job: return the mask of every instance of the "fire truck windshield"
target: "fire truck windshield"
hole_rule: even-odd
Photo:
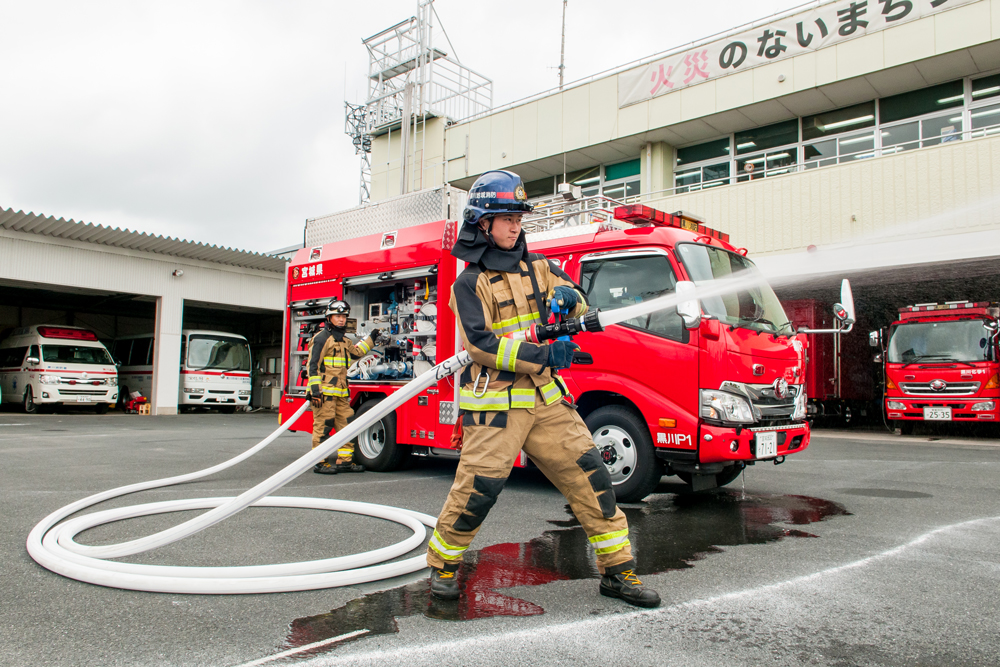
[[[767,283],[759,282],[756,286],[728,294],[702,299],[702,306],[706,313],[716,317],[724,324],[760,331],[791,334],[794,330],[774,292]],[[760,276],[753,262],[739,254],[701,244],[682,243],[677,245],[677,252],[690,278],[697,283],[708,280],[737,278],[739,274]]]
[[[188,368],[192,370],[200,370],[249,371],[251,362],[249,348],[247,342],[241,339],[199,334],[192,334],[189,339],[187,350],[187,360]]]
[[[42,361],[47,362],[104,365],[114,365],[104,347],[77,346],[73,345],[55,345],[47,344],[42,346]]]
[[[988,343],[991,333],[982,320],[969,320],[899,324],[892,333],[888,347],[888,363],[943,362],[971,362],[988,360],[990,347]]]

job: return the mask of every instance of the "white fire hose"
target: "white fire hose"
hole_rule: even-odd
[[[83,499],[55,511],[35,526],[26,540],[30,556],[43,567],[69,578],[109,587],[144,591],[192,594],[244,594],[323,589],[385,579],[415,572],[426,566],[424,554],[395,562],[384,562],[407,553],[420,546],[426,538],[425,526],[434,527],[437,518],[423,513],[376,504],[332,499],[268,496],[322,460],[424,389],[470,364],[471,356],[464,350],[410,381],[334,436],[267,479],[238,496],[165,501],[95,512],[60,523],[66,518],[90,506],[123,495],[199,479],[231,467],[257,453],[286,431],[307,409],[308,401],[278,429],[246,452],[210,468],[188,474],[115,488]],[[132,555],[170,544],[216,524],[249,506],[286,507],[332,510],[373,516],[396,522],[413,529],[413,535],[399,543],[359,554],[311,561],[258,566],[216,567],[162,566],[123,563],[104,560]],[[81,545],[73,540],[78,533],[98,525],[146,515],[209,508],[208,512],[160,532],[124,543],[98,546]],[[611,324],[678,305],[682,301],[721,293],[718,287],[665,296],[607,312],[591,312],[587,317],[570,319],[571,332],[598,331]]]

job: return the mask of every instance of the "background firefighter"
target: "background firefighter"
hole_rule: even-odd
[[[520,222],[522,214],[530,210],[520,177],[508,171],[492,171],[482,175],[471,188],[459,237],[451,254],[470,263],[453,284],[450,306],[456,314],[463,343],[474,361],[462,374],[460,396],[461,422],[464,433],[462,454],[453,484],[428,546],[427,563],[432,568],[431,593],[440,599],[457,599],[461,592],[456,576],[461,559],[503,488],[517,455],[522,449],[565,496],[594,549],[601,578],[600,593],[646,607],[658,606],[661,598],[635,578],[626,518],[615,502],[611,478],[557,370],[569,367],[577,345],[567,341],[535,344],[503,337],[542,321],[548,310],[560,310],[579,317],[588,309],[581,291],[560,268],[541,255],[528,253]]]
[[[350,405],[350,393],[346,374],[352,357],[362,357],[370,352],[379,336],[379,330],[373,330],[367,338],[355,346],[346,335],[346,325],[351,306],[345,302],[333,299],[326,309],[326,325],[310,341],[308,366],[310,399],[313,415],[313,429],[312,448],[317,447],[334,433],[344,428],[354,413]],[[335,457],[329,457],[315,466],[312,471],[323,474],[335,474],[339,472],[364,472],[364,467],[353,462],[354,442],[342,444]]]

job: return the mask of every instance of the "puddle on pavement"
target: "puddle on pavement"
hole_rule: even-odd
[[[550,522],[559,527],[525,543],[503,543],[468,552],[458,577],[464,593],[459,601],[442,602],[430,596],[428,579],[390,590],[365,595],[327,613],[292,621],[283,651],[360,630],[369,630],[360,637],[398,632],[396,618],[421,614],[439,620],[462,621],[499,616],[529,616],[543,614],[543,607],[499,591],[518,586],[536,586],[559,580],[595,579],[599,576],[586,535],[572,514],[568,520]],[[773,542],[786,537],[817,537],[786,525],[804,526],[837,515],[850,515],[843,506],[835,502],[803,496],[752,495],[724,489],[714,493],[655,496],[643,505],[621,506],[629,521],[631,543],[640,575],[692,567],[692,563],[727,546]],[[302,658],[328,651],[340,642],[295,655]]]

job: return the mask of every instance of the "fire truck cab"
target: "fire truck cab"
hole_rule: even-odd
[[[731,294],[702,299],[693,312],[662,311],[612,325],[600,333],[582,333],[574,339],[581,347],[571,369],[561,371],[611,473],[619,502],[635,502],[650,494],[664,474],[675,474],[698,490],[727,484],[756,461],[782,462],[787,455],[807,449],[811,433],[806,418],[803,344],[770,287],[759,280]],[[284,391],[280,419],[288,419],[306,399],[308,342],[324,320],[323,308],[331,298],[345,299],[353,306],[348,328],[360,337],[375,328],[388,331],[390,340],[350,368],[351,399],[357,418],[412,377],[459,352],[461,343],[448,302],[453,281],[465,265],[450,255],[458,223],[444,220],[300,250],[289,266]],[[666,214],[642,205],[616,208],[614,224],[570,226],[528,235],[529,250],[545,254],[581,286],[591,307],[607,311],[674,292],[679,282],[698,284],[737,275],[757,275],[753,263],[722,234],[683,214]],[[459,412],[457,378],[447,377],[368,429],[359,437],[356,457],[373,471],[400,468],[411,455],[458,457],[449,440]],[[311,431],[311,413],[307,412],[290,428]],[[523,452],[517,465],[530,464]]]
[[[884,408],[887,416],[903,434],[911,433],[914,425],[920,421],[996,422],[1000,417],[1000,350],[998,346],[1000,305],[989,302],[952,301],[943,303],[916,304],[899,309],[899,319],[886,328],[869,333],[870,344],[882,350],[875,360],[881,361],[884,374]]]

